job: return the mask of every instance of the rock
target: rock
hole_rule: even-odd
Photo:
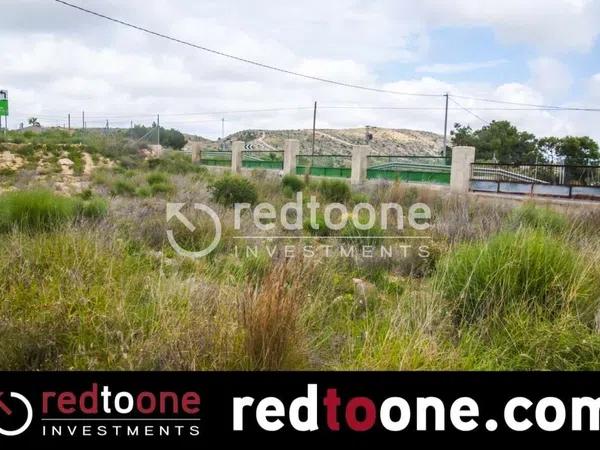
[[[62,158],[58,160],[58,164],[62,166],[69,166],[69,167],[74,165],[73,161],[67,158]]]
[[[373,298],[376,292],[376,288],[373,284],[358,278],[353,278],[354,288],[354,296],[355,300],[361,308],[366,309],[370,300]]]
[[[596,333],[600,334],[600,309],[596,312],[594,320],[594,329]]]

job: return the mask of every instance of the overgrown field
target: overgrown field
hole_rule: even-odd
[[[282,180],[257,172],[244,179],[227,177],[195,167],[179,153],[160,160],[143,161],[128,151],[122,163],[116,155],[114,167],[95,170],[80,194],[57,196],[50,185],[30,179],[16,190],[0,195],[0,370],[76,369],[243,369],[326,369],[425,370],[600,369],[600,209],[562,212],[527,203],[518,208],[411,188],[397,182],[358,192],[338,183],[288,177]],[[240,248],[257,243],[236,239],[231,224],[233,201],[270,202],[279,206],[293,198],[298,190],[323,202],[338,201],[346,204],[396,202],[406,206],[421,201],[433,209],[429,258],[396,254],[392,257],[297,256],[269,255],[264,245],[248,257]],[[194,260],[176,255],[167,241],[166,229],[173,227],[179,242],[187,248],[200,248],[212,239],[211,221],[199,222],[193,234],[165,220],[165,202],[202,202],[216,209],[224,224],[222,243],[209,257]],[[357,244],[379,244],[382,230],[376,226],[369,234],[347,227],[337,233]],[[320,244],[333,241],[321,229],[307,229],[302,244]],[[6,184],[19,175],[0,174]],[[405,228],[404,234],[419,233]]]

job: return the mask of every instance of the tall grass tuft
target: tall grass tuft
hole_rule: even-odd
[[[6,232],[14,228],[26,231],[46,231],[54,229],[71,221],[76,215],[78,211],[79,200],[57,195],[47,190],[24,191],[12,192],[0,196],[0,231]]]
[[[514,209],[509,218],[509,223],[513,228],[526,227],[547,230],[556,233],[566,232],[569,228],[569,223],[567,217],[547,207],[541,207],[532,202],[528,202],[518,208]]]
[[[252,369],[259,370],[275,370],[285,368],[292,360],[297,349],[299,331],[297,323],[302,302],[302,298],[300,294],[301,278],[288,264],[278,264],[265,277],[261,282],[254,285],[249,288],[241,304],[241,323],[245,333],[245,347]]]
[[[472,323],[485,319],[501,318],[516,308],[532,312],[540,312],[546,317],[552,317],[562,310],[568,309],[588,318],[594,303],[600,296],[600,288],[593,268],[567,245],[544,230],[521,229],[514,232],[504,232],[483,243],[466,244],[460,247],[439,265],[434,283],[437,288],[451,304],[451,308],[459,320]]]

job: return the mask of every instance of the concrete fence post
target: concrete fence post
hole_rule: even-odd
[[[298,154],[299,148],[299,140],[295,139],[286,139],[284,144],[283,163],[283,175],[290,174],[296,175],[296,158]]]
[[[191,149],[192,153],[191,160],[192,158],[192,163],[195,164],[199,163],[201,160],[201,144],[198,142],[193,142],[192,144],[192,148]]]
[[[366,145],[353,145],[352,159],[351,180],[351,184],[359,184],[364,182],[367,178],[367,169],[368,161],[367,157],[370,152],[370,146]]]
[[[475,160],[475,147],[465,146],[452,147],[452,158],[450,182],[451,191],[457,193],[464,193],[469,191],[470,187],[471,169],[471,165]]]
[[[240,174],[242,167],[242,154],[244,147],[244,141],[234,141],[232,145],[231,166],[231,170],[233,174]]]

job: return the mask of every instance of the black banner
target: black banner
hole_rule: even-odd
[[[106,442],[174,443],[176,448],[196,448],[204,443],[218,441],[314,443],[332,442],[370,443],[379,438],[398,440],[413,438],[446,442],[483,437],[494,440],[499,436],[532,434],[552,438],[558,434],[572,433],[575,438],[598,430],[600,407],[600,373],[545,373],[335,372],[112,372],[22,373],[0,372],[0,448],[11,448],[24,442],[63,447]]]

